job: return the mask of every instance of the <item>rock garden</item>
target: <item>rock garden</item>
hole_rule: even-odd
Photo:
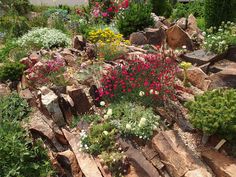
[[[192,2],[184,3],[168,0],[89,0],[86,6],[71,7],[64,5],[52,7],[31,5],[28,0],[0,0],[0,7],[0,177],[126,177],[236,177],[236,23],[236,2],[229,0],[196,0]]]

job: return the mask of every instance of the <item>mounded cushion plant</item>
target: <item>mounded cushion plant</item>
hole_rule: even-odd
[[[47,28],[37,28],[30,31],[17,40],[17,43],[20,47],[25,48],[36,49],[45,48],[47,49],[57,47],[65,47],[69,45],[70,43],[70,39],[67,35],[63,33],[59,30]]]
[[[130,35],[131,33],[142,30],[145,28],[154,24],[154,21],[152,17],[151,18],[152,7],[150,3],[143,3],[145,2],[139,3],[134,3],[134,2],[130,4],[130,7],[125,10],[118,15],[116,24],[119,31],[122,34],[126,37]]]
[[[12,81],[16,81],[20,80],[20,78],[22,75],[25,67],[26,66],[17,61],[15,62],[7,61],[9,62],[4,63],[3,66],[0,67],[0,81],[6,81],[8,80]]]
[[[225,89],[220,89],[206,92],[202,95],[195,97],[195,101],[187,102],[185,106],[189,109],[190,119],[191,123],[198,129],[202,130],[206,134],[211,135],[216,133],[226,138],[230,139],[234,137],[235,139],[236,127],[236,89],[223,90]]]

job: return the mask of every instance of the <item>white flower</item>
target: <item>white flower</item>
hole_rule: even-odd
[[[100,106],[105,106],[105,102],[103,101],[101,101],[100,104]]]
[[[152,89],[148,92],[151,94],[155,93],[154,92],[154,90]]]
[[[206,36],[206,32],[203,32],[202,35],[205,36]]]
[[[106,120],[110,117],[106,114],[104,116],[105,121]]]
[[[107,112],[107,115],[110,116],[112,115],[112,109],[109,108]]]
[[[126,124],[126,129],[129,130],[131,129],[131,125],[129,124],[130,123]]]
[[[160,93],[157,91],[155,91],[154,94],[157,95]]]
[[[103,134],[107,136],[108,135],[108,131],[103,131]]]
[[[141,91],[139,92],[139,96],[143,97],[145,94],[145,92]]]
[[[139,127],[143,127],[146,123],[146,118],[142,117],[140,120],[139,124],[138,125]]]
[[[186,45],[183,45],[182,48],[185,49],[187,48]]]

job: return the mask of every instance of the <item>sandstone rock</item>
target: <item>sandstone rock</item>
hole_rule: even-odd
[[[51,145],[57,149],[57,151],[63,151],[64,149],[62,145],[59,142],[56,137],[56,135],[55,131],[59,133],[58,131],[60,131],[56,124],[52,123],[54,122],[46,118],[39,110],[37,110],[33,112],[29,119],[29,129],[33,134],[37,133],[36,134],[41,136],[47,139],[47,140]],[[62,133],[61,131],[60,133]]]
[[[130,142],[124,141],[124,140],[120,138],[119,141],[123,149],[127,149],[124,153],[128,158],[131,164],[135,169],[139,169],[139,170],[142,175],[142,177],[158,177],[160,176],[159,173],[155,167],[146,159],[142,153],[142,152],[135,148],[134,147]]]
[[[198,176],[201,177],[212,177],[211,173],[209,173],[207,169],[204,165],[202,161],[193,155],[191,151],[188,149],[180,138],[177,132],[177,131],[170,130],[170,131],[161,132],[153,138],[152,142],[154,147],[158,152],[166,167],[171,176],[177,177],[190,176],[192,176],[188,174],[193,171],[198,170]]]
[[[74,103],[74,108],[73,106],[74,111],[78,114],[83,114],[88,112],[91,107],[91,106],[87,97],[85,93],[84,93],[82,88],[81,87],[73,86],[67,86],[67,92],[73,101]]]
[[[0,97],[3,96],[5,96],[11,93],[11,91],[7,84],[1,84],[0,82]]]
[[[72,177],[81,177],[79,165],[78,164],[74,153],[70,150],[65,150],[67,151],[60,152],[58,153],[56,158],[61,165],[62,166],[74,176]]]
[[[23,89],[25,90],[21,90],[18,92],[21,98],[26,99],[30,106],[36,106],[37,105],[35,96],[34,95],[29,89]]]
[[[167,20],[163,17],[158,16],[154,13],[151,13],[151,15],[154,20],[154,27],[158,29],[161,27],[164,27],[162,28],[167,29],[170,25]]]
[[[73,48],[79,50],[84,50],[84,49],[86,46],[86,42],[83,36],[79,35],[76,35],[73,39]]]
[[[148,41],[148,44],[157,45],[161,45],[164,41],[166,37],[165,32],[165,30],[161,28],[157,29],[150,28],[146,28],[145,31],[145,35]]]
[[[188,18],[187,31],[187,33],[191,36],[195,33],[200,33],[200,30],[197,25],[197,21],[195,17],[194,18],[193,14],[190,14]]]
[[[205,51],[201,49],[199,50],[197,50],[190,53],[187,53],[181,56],[181,58],[185,61],[190,62],[194,65],[200,66],[201,65],[211,62],[216,62],[216,61],[221,59],[221,57],[220,57],[215,54],[208,53]]]
[[[59,103],[61,110],[65,119],[67,124],[70,125],[71,125],[72,121],[73,115],[71,110],[74,104],[73,101],[69,95],[65,94],[61,94],[60,96]]]
[[[96,47],[94,44],[91,44],[87,43],[86,45],[85,52],[86,50],[86,54],[89,59],[93,59],[97,56],[97,52]]]
[[[44,86],[40,88],[41,94],[41,104],[43,108],[47,111],[48,115],[50,115],[55,123],[59,126],[61,126],[65,125],[65,122],[62,111],[61,111],[58,100],[58,96],[51,90]]]
[[[236,88],[236,70],[235,68],[233,69],[226,69],[214,74],[210,75],[209,78],[212,81],[209,87],[209,89],[214,89],[222,87],[235,88]]]
[[[188,20],[187,19],[183,17],[184,18],[180,18],[176,23],[181,29],[186,30],[188,26]]]
[[[191,68],[187,70],[187,75],[188,81],[198,88],[202,90],[207,91],[211,83],[211,80],[208,79],[208,75],[207,75],[198,67],[191,67]],[[182,77],[183,77],[183,72],[181,73]]]
[[[64,59],[66,63],[66,65],[70,66],[71,67],[75,66],[77,63],[76,61],[77,59],[75,55],[67,53],[64,53],[62,54]]]
[[[228,60],[222,60],[220,61],[213,64],[215,65],[211,65],[210,68],[210,72],[216,73],[224,70],[232,70],[236,68],[236,62],[235,62]]]
[[[227,52],[227,54],[226,58],[232,61],[236,61],[236,46],[230,46]]]
[[[143,32],[135,32],[131,34],[129,39],[131,44],[136,45],[143,45],[148,44],[148,40]]]
[[[85,176],[86,177],[102,177],[102,175],[97,166],[95,161],[92,156],[86,153],[84,153],[79,150],[80,146],[80,139],[79,135],[76,136],[71,133],[65,129],[62,129],[63,132],[71,147],[76,157],[78,163],[81,170]]]
[[[172,49],[181,48],[183,47],[181,46],[186,46],[188,50],[193,50],[193,45],[192,41],[187,33],[181,29],[178,25],[175,25],[171,27],[166,31],[167,39],[167,43]]]
[[[206,162],[211,168],[217,177],[236,177],[236,160],[226,156],[214,150],[210,149],[205,149],[207,150],[203,150],[203,151],[201,154],[203,158]]]

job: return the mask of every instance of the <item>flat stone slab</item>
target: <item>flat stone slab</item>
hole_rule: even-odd
[[[198,66],[211,62],[215,61],[219,59],[220,61],[221,56],[214,54],[207,53],[207,52],[201,49],[202,50],[197,50],[190,53],[185,54],[180,57],[185,61],[192,63],[194,65],[196,64]]]
[[[235,62],[228,60],[223,60],[221,61],[220,61],[216,63],[212,66],[209,68],[211,68],[210,71],[215,72],[219,72],[225,70],[227,70],[236,69],[236,62]]]

